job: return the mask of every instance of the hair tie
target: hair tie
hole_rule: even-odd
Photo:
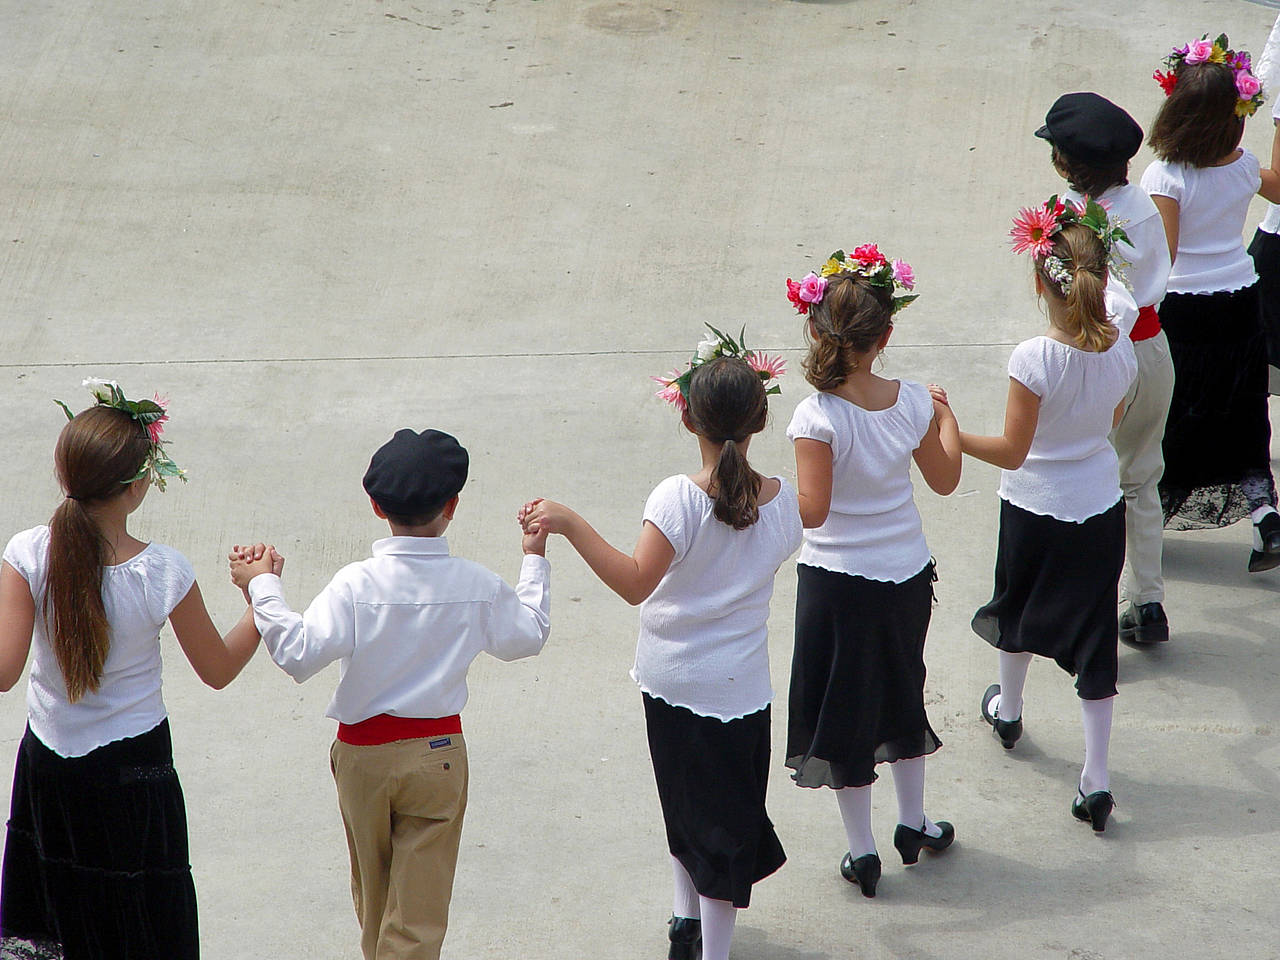
[[[78,502],[82,502],[82,498],[77,496],[73,494],[68,493],[64,495],[64,499],[72,500]]]

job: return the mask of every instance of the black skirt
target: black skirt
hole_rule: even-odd
[[[1079,524],[1029,512],[1002,499],[993,598],[974,615],[971,628],[981,637],[1002,651],[1031,653],[1051,658],[1063,669],[1075,676],[1078,696],[1085,700],[1104,699],[1116,695],[1118,627],[1118,583],[1124,560],[1125,545],[1124,500]]]
[[[49,749],[28,728],[18,751],[0,886],[0,936],[37,945],[36,956],[65,956],[66,960],[194,960],[199,954],[196,897],[189,864],[186,816],[182,792],[173,763],[167,719],[147,733],[108,744],[80,758],[63,758]]]
[[[1280,370],[1280,236],[1258,229],[1248,251],[1254,262],[1255,269],[1259,276],[1258,289],[1261,316],[1269,365]]]
[[[875,764],[919,757],[935,752],[941,743],[929,724],[924,707],[924,646],[933,603],[934,564],[930,562],[916,575],[901,583],[874,580],[800,564],[798,570],[795,640],[791,677],[786,765],[794,770],[793,778],[801,787],[862,787],[876,780]]]
[[[1266,346],[1259,312],[1259,290],[1256,284],[1239,291],[1208,294],[1168,294],[1160,308],[1160,322],[1168,337],[1175,374],[1175,384],[1163,441],[1165,470],[1159,486],[1166,526],[1178,530],[1228,525],[1250,514],[1248,502],[1239,484],[1247,472],[1270,474],[1270,427],[1268,406]]]
[[[742,909],[749,905],[752,884],[776,871],[787,859],[765,808],[770,752],[770,707],[730,722],[700,715],[645,694],[643,698],[651,757],[671,854],[686,868],[700,896],[729,902]]]

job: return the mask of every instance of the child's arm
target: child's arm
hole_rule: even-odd
[[[498,592],[491,603],[485,631],[485,650],[501,660],[510,661],[538,654],[544,646],[550,631],[549,565],[544,556],[548,530],[531,530],[524,526],[524,507],[516,516],[522,527],[522,548],[525,555],[518,580],[514,589],[501,580]]]
[[[633,555],[629,556],[613,547],[578,514],[561,504],[545,500],[534,500],[520,511],[520,518],[526,532],[557,533],[565,536],[594,572],[607,586],[632,605],[640,604],[651,594],[667,571],[675,554],[673,546],[655,525],[647,521],[643,525]]]
[[[1178,202],[1172,198],[1153,193],[1151,197],[1161,216],[1165,231],[1167,244],[1169,249],[1171,263],[1176,260],[1179,239],[1180,219],[1180,207]]]
[[[1280,118],[1277,118],[1270,161],[1271,167],[1260,170],[1262,183],[1258,193],[1272,203],[1280,203]]]
[[[793,443],[797,469],[797,494],[802,525],[807,529],[817,528],[824,524],[829,514],[833,483],[833,454],[831,445],[820,440],[798,436]]]
[[[1040,398],[1022,383],[1011,377],[1006,412],[1004,432],[999,436],[983,436],[960,432],[959,437],[963,452],[1003,469],[1016,470],[1023,464],[1033,439],[1038,419]]]
[[[945,391],[940,387],[930,384],[929,389],[933,401],[934,417],[926,434],[912,455],[926,482],[933,491],[944,496],[954,492],[960,480],[963,456],[957,419],[949,406]]]
[[[198,584],[194,582],[185,597],[171,611],[169,619],[182,650],[201,680],[213,689],[222,689],[238,676],[257,648],[259,638],[251,607],[246,606],[245,612],[235,626],[224,636],[220,635],[207,612]]]
[[[7,562],[0,562],[0,692],[8,692],[18,681],[24,669],[29,653],[34,625],[35,605],[28,583],[18,571]]]

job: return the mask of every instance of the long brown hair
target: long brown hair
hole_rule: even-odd
[[[807,329],[811,331],[809,351],[802,364],[807,381],[819,390],[831,390],[843,383],[857,364],[856,356],[873,348],[892,325],[893,305],[893,291],[891,287],[873,285],[867,278],[847,271],[842,271],[829,277],[823,299],[810,307]]]
[[[1106,351],[1115,341],[1119,331],[1108,319],[1105,300],[1108,266],[1107,249],[1091,228],[1079,223],[1065,225],[1053,238],[1053,256],[1059,258],[1070,275],[1069,292],[1063,293],[1061,284],[1046,271],[1045,258],[1035,260],[1036,272],[1049,295],[1064,301],[1066,306],[1064,330],[1073,337],[1080,348],[1096,352]]]
[[[1206,167],[1221,161],[1240,144],[1246,122],[1234,112],[1239,98],[1232,69],[1224,64],[1210,62],[1191,64],[1183,62],[1175,71],[1177,85],[1161,105],[1152,126],[1148,142],[1157,157],[1169,163],[1185,163],[1197,167]]]
[[[748,528],[759,519],[757,501],[762,480],[751,467],[740,445],[765,426],[768,410],[765,389],[759,375],[742,359],[721,357],[698,366],[691,375],[688,391],[688,422],[699,435],[722,445],[719,459],[712,473],[708,491],[714,501],[713,516],[738,530]]]
[[[43,603],[46,631],[66,685],[68,699],[74,704],[88,691],[97,691],[109,648],[109,629],[102,593],[102,566],[110,559],[105,539],[88,506],[122,495],[143,464],[151,445],[143,427],[122,411],[99,405],[83,411],[63,428],[55,449],[55,468],[65,496],[50,520],[49,567]]]

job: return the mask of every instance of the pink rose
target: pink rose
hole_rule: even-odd
[[[798,295],[801,300],[810,304],[820,302],[824,295],[827,284],[827,280],[811,272],[800,281]]]
[[[1246,100],[1250,100],[1260,92],[1262,88],[1260,81],[1250,73],[1242,71],[1236,73],[1235,78],[1236,87],[1241,99]]]
[[[1196,40],[1188,44],[1188,51],[1185,58],[1186,64],[1197,64],[1205,62],[1209,60],[1213,51],[1213,43],[1208,40]]]
[[[852,255],[853,259],[862,264],[867,265],[882,265],[887,262],[885,257],[879,250],[877,244],[865,244],[855,248]]]
[[[914,289],[915,279],[913,270],[910,265],[900,259],[895,259],[892,263],[892,274],[894,281],[908,290]]]

